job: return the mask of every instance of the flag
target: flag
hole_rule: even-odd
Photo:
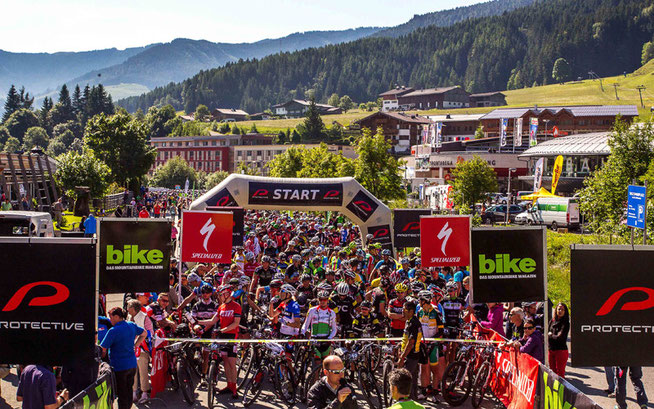
[[[554,194],[560,177],[562,172],[563,164],[563,156],[559,154],[555,160],[553,169],[552,174],[552,180],[551,193]]]
[[[523,122],[523,118],[518,118],[514,120],[514,137],[513,135],[514,146],[522,146],[522,136]]]
[[[543,170],[544,164],[544,158],[540,158],[537,162],[534,169],[534,186],[533,191],[536,192],[540,189],[542,181]]]
[[[502,147],[506,146],[507,140],[507,135],[508,119],[502,118],[500,121],[500,146]]]
[[[188,192],[189,186],[189,182],[188,177],[185,182],[184,192],[185,196]]]
[[[435,131],[436,135],[436,147],[439,147],[439,149],[442,145],[442,122],[441,124],[440,122],[436,124],[436,129]]]
[[[529,146],[533,146],[537,145],[537,140],[538,122],[538,118],[531,118],[530,121]]]

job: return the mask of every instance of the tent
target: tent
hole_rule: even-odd
[[[541,187],[538,192],[535,192],[531,194],[521,196],[520,200],[537,200],[538,198],[545,197],[562,197],[551,193],[546,189],[542,187]]]

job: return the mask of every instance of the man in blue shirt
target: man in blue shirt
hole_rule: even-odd
[[[96,232],[96,220],[93,212],[91,212],[88,216],[84,222],[84,227],[85,237],[93,237],[93,236]]]
[[[51,369],[40,365],[28,365],[22,371],[17,391],[17,400],[22,402],[22,408],[27,409],[39,408],[54,409],[59,407],[65,403],[69,397],[68,391],[64,390],[59,396],[56,396],[56,381],[55,376]]]
[[[103,357],[108,352],[110,363],[115,372],[116,386],[116,393],[118,400],[118,405],[119,409],[130,409],[133,402],[132,388],[136,371],[137,363],[135,353],[135,347],[141,344],[145,339],[147,334],[145,330],[132,322],[124,321],[127,317],[127,312],[118,306],[109,310],[109,316],[112,326],[107,332],[100,345],[103,349]]]

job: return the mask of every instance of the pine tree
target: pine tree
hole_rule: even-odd
[[[10,115],[21,107],[20,97],[16,90],[15,86],[12,84],[7,95],[4,107],[5,111],[2,118],[2,123],[6,122]]]
[[[325,130],[325,126],[320,116],[314,99],[312,98],[308,109],[306,113],[306,118],[302,124],[301,131],[302,136],[304,140],[320,140],[323,138]]]
[[[20,96],[19,95],[20,101],[20,107],[23,108],[27,109],[31,109],[32,105],[34,101],[34,97],[29,98],[31,97],[30,96],[29,92],[26,92],[24,85],[20,90],[19,92]]]
[[[52,108],[53,107],[53,103],[52,99],[46,96],[43,101],[43,103],[42,107],[38,112],[39,121],[42,127],[46,129],[49,129],[47,118],[48,118],[48,114]]]
[[[61,88],[58,101],[60,103],[66,108],[70,108],[72,111],[72,104],[69,92],[67,87],[65,83]]]
[[[83,110],[84,108],[83,101],[83,97],[81,91],[81,90],[78,84],[76,84],[73,95],[72,100],[72,105],[73,111],[75,115],[79,115]]]

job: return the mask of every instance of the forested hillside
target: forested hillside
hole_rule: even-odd
[[[371,100],[394,84],[428,87],[461,84],[469,91],[480,92],[551,83],[554,61],[562,56],[569,62],[571,77],[584,76],[591,70],[601,76],[633,71],[640,65],[642,44],[651,40],[654,29],[654,7],[649,0],[553,0],[518,9],[500,16],[468,20],[446,28],[430,26],[399,38],[368,38],[345,44],[274,55],[261,59],[228,64],[222,68],[204,71],[182,82],[158,88],[141,96],[122,100],[117,103],[131,111],[168,103],[192,113],[198,104],[214,107],[242,108],[250,112],[259,111],[292,97],[304,97],[312,92],[318,101],[326,101],[330,94],[348,95],[356,102]]]

